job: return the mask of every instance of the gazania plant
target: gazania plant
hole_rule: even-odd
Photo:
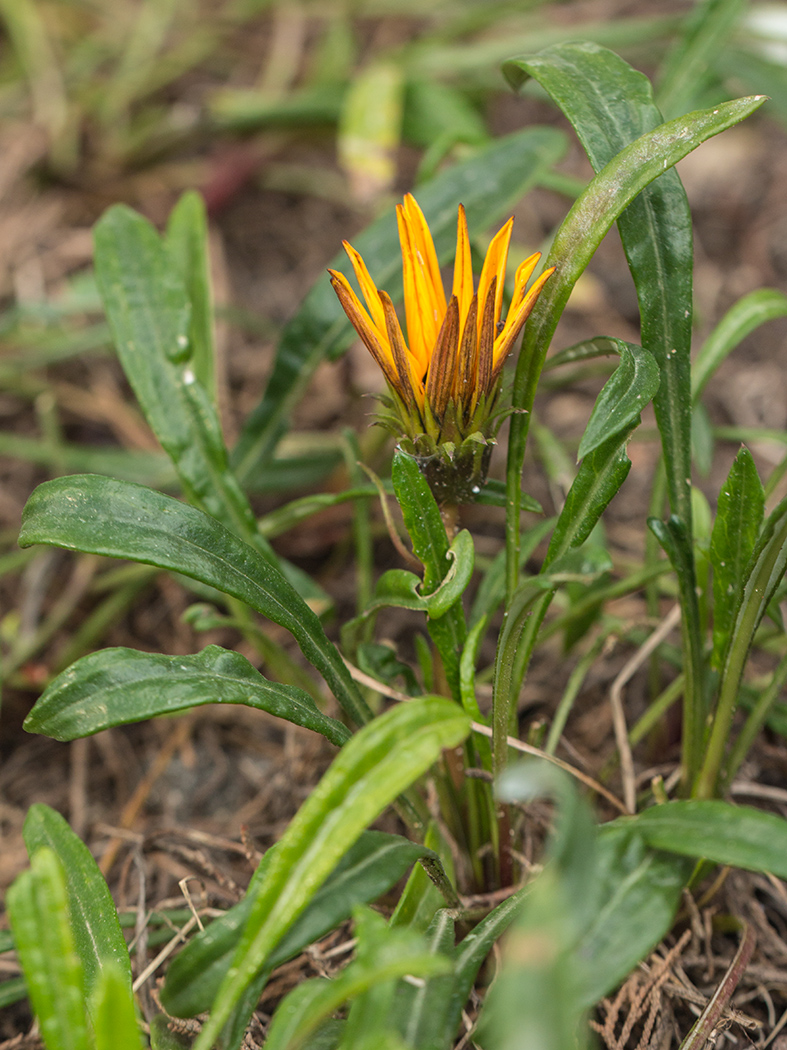
[[[389,388],[388,411],[380,419],[417,459],[439,503],[473,502],[485,481],[491,448],[502,417],[498,404],[503,367],[542,288],[555,267],[548,269],[526,289],[542,254],[534,253],[518,266],[506,319],[501,322],[507,261],[514,219],[509,219],[490,242],[475,292],[465,207],[459,204],[452,292],[447,301],[433,240],[425,216],[410,193],[396,210],[402,257],[404,296],[408,340],[404,336],[390,295],[378,290],[360,254],[348,242],[343,242],[368,308],[362,305],[344,274],[329,270],[334,289],[351,323],[383,372]]]
[[[189,656],[108,647],[83,657],[49,682],[27,718],[26,729],[63,741],[209,703],[243,704],[322,736],[334,759],[275,845],[265,853],[239,903],[220,914],[166,912],[174,943],[145,968],[132,961],[106,883],[88,849],[54,810],[34,805],[24,828],[31,864],[7,894],[14,943],[47,1050],[166,1050],[190,1041],[193,1050],[239,1050],[255,1015],[267,1050],[446,1050],[471,1043],[486,1050],[571,1050],[589,1043],[588,1014],[612,1047],[603,1002],[694,907],[678,907],[719,864],[787,877],[787,820],[724,798],[760,730],[772,717],[787,674],[787,645],[776,608],[787,560],[787,501],[769,512],[753,458],[742,450],[697,543],[691,492],[691,421],[709,375],[759,319],[787,314],[786,297],[766,291],[735,304],[691,366],[691,221],[675,164],[703,142],[753,115],[765,98],[752,95],[664,120],[644,76],[602,46],[570,43],[510,61],[504,69],[514,89],[534,77],[575,128],[596,174],[570,201],[537,278],[538,252],[508,274],[511,219],[494,234],[475,284],[471,251],[563,157],[567,135],[551,126],[532,127],[485,145],[424,183],[392,214],[381,215],[330,268],[335,298],[324,276],[281,337],[270,385],[232,453],[222,440],[214,378],[204,208],[195,193],[180,200],[163,235],[128,207],[111,207],[95,229],[95,273],[120,362],[151,428],[173,464],[182,498],[99,474],[59,477],[36,488],[26,507],[20,541],[137,562],[174,573],[195,590],[194,625],[242,632],[243,652],[211,645]],[[282,504],[259,520],[243,487],[250,478],[273,490],[288,462],[279,443],[295,396],[326,354],[338,355],[360,336],[388,383],[382,418],[399,443],[374,463],[380,485],[359,481],[357,440],[348,437],[330,487]],[[677,602],[681,630],[636,721],[618,692],[612,697],[616,755],[594,775],[558,749],[585,680],[611,643],[639,646],[644,638],[606,612],[609,601],[645,589],[657,624],[665,596]],[[580,441],[574,476],[551,516],[522,488],[523,468],[541,372],[567,369],[612,360]],[[546,355],[572,289],[612,224],[617,222],[641,308],[641,345],[599,335]],[[319,510],[354,500],[358,611],[338,632],[320,617],[333,603],[319,582],[277,554],[269,540]],[[654,538],[643,563],[616,562],[605,544],[602,515],[627,478],[629,444],[651,400],[663,457],[648,524]],[[703,886],[723,936],[740,936],[739,951],[683,1046],[701,1046],[741,978],[753,946],[745,921],[725,911],[721,878]],[[340,965],[287,991],[276,970],[328,934],[344,937]],[[546,722],[520,727],[522,687],[534,656],[557,692]],[[476,557],[473,536],[444,509],[477,499],[499,526],[499,549]],[[639,776],[652,760],[639,748],[680,703],[680,738],[661,758],[660,776]],[[379,503],[406,563],[373,577],[372,538]],[[760,646],[769,614],[766,678],[753,690],[744,672],[751,647]],[[408,627],[400,639],[376,635],[378,613],[391,607]],[[141,1027],[135,997],[156,972],[160,983]],[[505,457],[489,466],[489,452],[503,417],[509,422]],[[653,628],[649,652],[678,624],[677,616]],[[632,998],[659,1004],[655,983]],[[314,486],[328,473],[322,457],[309,477]],[[632,1015],[626,1033],[655,1024]],[[454,260],[447,294],[442,268]]]

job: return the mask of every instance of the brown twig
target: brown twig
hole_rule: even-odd
[[[732,995],[741,979],[756,946],[756,936],[752,926],[746,923],[743,927],[743,933],[738,951],[714,994],[682,1043],[679,1050],[701,1050],[712,1038]]]

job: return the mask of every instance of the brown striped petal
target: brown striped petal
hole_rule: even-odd
[[[459,333],[459,314],[457,297],[452,295],[431,357],[426,383],[426,398],[436,419],[441,423],[451,395],[457,360]]]

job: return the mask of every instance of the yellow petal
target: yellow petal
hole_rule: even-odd
[[[347,241],[343,241],[343,246],[351,262],[360,287],[375,325],[380,332],[384,332],[386,327],[384,313],[380,302],[378,290],[361,256]]]
[[[483,266],[478,288],[479,304],[485,304],[489,288],[492,282],[493,278],[497,277],[494,315],[495,323],[499,319],[502,305],[502,301],[509,244],[513,225],[513,218],[510,218],[506,224],[499,230],[490,243]],[[482,317],[484,311],[480,311],[479,318],[479,337]]]
[[[452,294],[457,297],[460,320],[464,321],[467,316],[473,297],[473,282],[471,252],[468,233],[466,215],[464,207],[460,203],[458,211],[457,234],[457,244],[453,278]]]

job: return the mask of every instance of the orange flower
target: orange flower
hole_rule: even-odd
[[[331,282],[350,321],[380,367],[394,396],[395,417],[420,452],[419,438],[426,437],[431,448],[442,442],[460,443],[471,435],[489,437],[487,424],[492,416],[503,365],[553,268],[545,271],[528,290],[527,284],[540,258],[540,252],[529,257],[516,270],[513,294],[504,322],[501,318],[505,273],[513,218],[492,238],[479,279],[478,291],[474,291],[470,247],[464,207],[459,206],[456,255],[451,296],[447,301],[433,240],[422,211],[410,193],[396,209],[403,264],[404,300],[408,338],[406,342],[389,294],[378,290],[360,254],[344,242],[366,304],[365,308],[344,275],[331,269]]]

